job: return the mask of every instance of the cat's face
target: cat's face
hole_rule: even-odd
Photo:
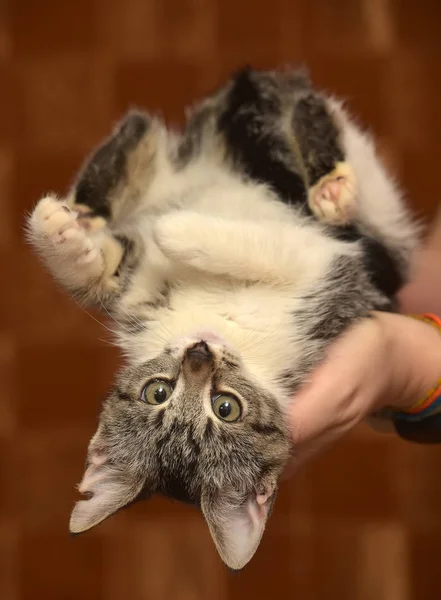
[[[154,493],[160,493],[200,506],[222,559],[232,568],[242,568],[251,558],[258,546],[275,497],[277,481],[289,455],[290,445],[283,418],[276,398],[248,378],[239,356],[219,339],[207,334],[182,340],[152,360],[124,371],[104,404],[98,429],[89,446],[88,465],[79,490],[91,497],[77,503],[71,518],[70,528],[73,533],[79,533],[93,527],[122,507],[139,498],[147,498]]]

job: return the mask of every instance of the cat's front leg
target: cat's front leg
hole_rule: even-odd
[[[252,279],[263,270],[260,264],[253,269],[251,264],[253,256],[249,254],[249,248],[257,243],[256,234],[252,234],[248,225],[244,228],[244,223],[189,211],[177,211],[159,218],[154,226],[154,234],[155,240],[161,250],[171,261],[184,264],[195,269],[209,273],[220,275],[227,275],[240,279]]]
[[[314,272],[321,272],[322,267],[328,263],[339,242],[328,239],[324,242],[322,234],[314,227],[305,227],[294,223],[272,222],[254,222],[221,218],[189,211],[177,211],[159,218],[154,229],[155,240],[162,251],[170,260],[212,274],[235,278],[244,281],[282,283],[305,280]],[[320,251],[311,251],[309,247],[317,247]]]
[[[28,221],[28,238],[55,278],[74,295],[86,302],[103,301],[118,290],[118,279],[114,277],[124,253],[123,245],[106,229],[96,232],[90,232],[81,226],[77,213],[69,208],[66,203],[57,199],[53,196],[47,196],[39,201]]]

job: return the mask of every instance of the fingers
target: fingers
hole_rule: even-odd
[[[349,430],[358,422],[359,416],[351,396],[342,395],[337,388],[337,379],[336,374],[332,374],[323,386],[314,381],[299,393],[290,412],[290,422],[294,451],[293,461],[290,466],[290,475],[306,462],[325,449]]]
[[[379,358],[379,340],[382,336],[380,329],[373,319],[358,324],[335,342],[330,348],[324,361],[317,368],[307,383],[299,391],[293,400],[289,415],[289,423],[292,434],[294,457],[290,468],[292,472],[341,437],[365,417],[369,413],[377,395],[377,386],[379,378],[372,375],[378,371],[376,364]]]

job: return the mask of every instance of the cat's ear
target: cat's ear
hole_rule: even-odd
[[[69,526],[70,532],[76,534],[81,533],[97,525],[123,507],[135,500],[144,487],[144,482],[128,470],[119,468],[111,462],[105,450],[96,450],[92,446],[89,450],[88,464],[82,480],[78,487],[79,491],[90,498],[77,502],[72,513]]]
[[[238,499],[234,493],[229,493],[223,490],[213,493],[203,492],[201,500],[201,507],[217,549],[222,559],[230,569],[238,570],[244,567],[251,559],[258,547],[265,528],[266,523],[276,496],[276,485],[266,485],[261,494],[252,494],[243,501]]]

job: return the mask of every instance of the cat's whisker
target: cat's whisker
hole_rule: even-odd
[[[142,324],[143,322],[129,307],[125,307],[124,311],[127,316],[128,317],[132,319],[132,322],[139,324]]]
[[[130,330],[113,315],[111,314],[105,306],[102,301],[100,301],[103,309],[107,314],[113,322],[115,322],[118,326],[129,334],[131,333]],[[128,315],[131,316],[133,319],[133,315]]]
[[[169,340],[173,338],[172,332],[169,330],[163,322],[159,322],[159,327],[163,330],[165,330],[165,332],[167,335]]]
[[[99,341],[103,343],[107,346],[112,347],[119,348],[118,342],[110,340],[106,340],[105,338],[97,338],[98,340]]]
[[[244,347],[245,350],[251,350],[260,345],[264,342],[272,337],[273,333],[271,327],[275,323],[275,319],[272,317],[270,317],[264,327],[258,331],[255,330],[253,331],[250,330],[246,332],[243,338],[244,342],[245,342]]]
[[[106,325],[95,317],[89,312],[86,309],[74,296],[73,298],[78,307],[87,315],[94,321],[108,331],[114,336],[116,332],[117,331],[113,330]]]

